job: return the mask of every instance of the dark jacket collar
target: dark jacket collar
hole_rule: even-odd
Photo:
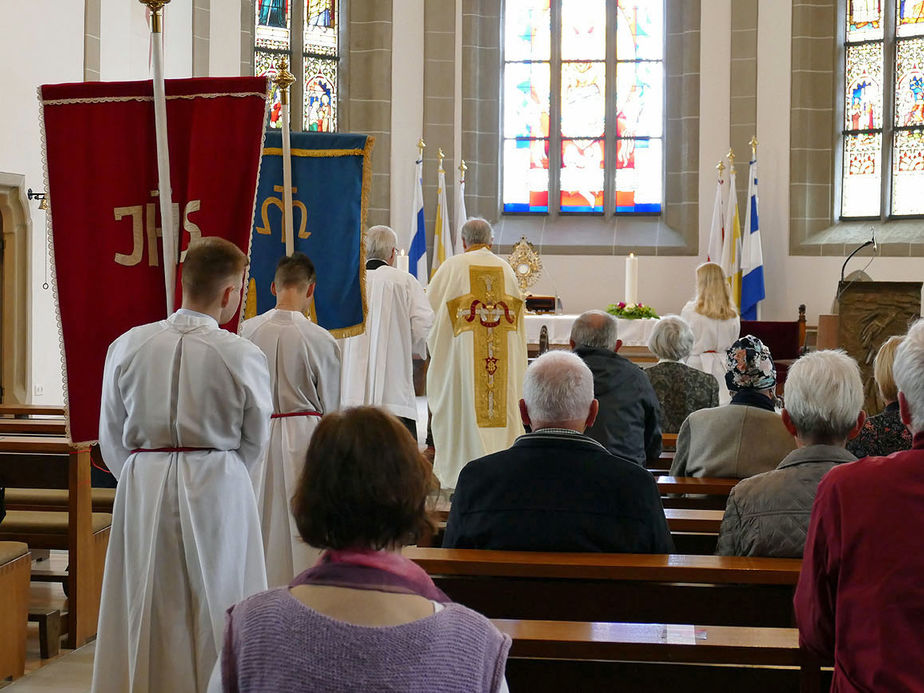
[[[380,267],[389,265],[383,260],[375,258],[367,260],[365,268],[368,270],[374,270]]]
[[[751,390],[740,390],[733,395],[730,404],[735,405],[739,405],[750,406],[763,409],[769,411],[775,411],[775,402],[763,394],[759,392]]]
[[[569,443],[582,444],[590,445],[602,451],[607,452],[606,448],[597,441],[582,433],[573,430],[557,428],[546,428],[519,436],[513,444],[517,446],[524,445],[543,444],[543,442],[558,441],[565,441]]]

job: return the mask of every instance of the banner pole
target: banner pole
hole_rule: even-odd
[[[177,243],[174,233],[174,227],[167,127],[162,30],[162,8],[171,0],[139,0],[151,11],[151,30],[153,69],[153,85],[156,143],[158,171],[158,191],[161,216],[163,259],[167,317],[174,312],[176,267],[177,263]]]
[[[283,231],[287,256],[291,256],[294,252],[294,225],[291,156],[289,104],[289,90],[295,79],[294,75],[289,71],[287,62],[284,57],[279,64],[277,74],[273,81],[280,90],[282,110],[282,138],[283,184],[283,214],[284,218]]]

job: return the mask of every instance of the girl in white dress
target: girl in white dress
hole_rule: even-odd
[[[725,383],[725,359],[726,351],[740,335],[740,319],[732,300],[729,286],[721,265],[707,261],[696,269],[696,297],[685,305],[681,313],[682,318],[688,322],[694,334],[694,344],[690,355],[686,361],[687,365],[711,374],[717,379],[719,386],[719,405],[727,404],[731,399]]]

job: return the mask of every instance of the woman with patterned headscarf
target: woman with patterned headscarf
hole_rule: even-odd
[[[776,372],[769,349],[756,337],[748,335],[734,342],[727,350],[725,356],[725,384],[733,396],[729,405],[695,411],[685,420],[678,435],[677,450],[671,469],[671,475],[678,476],[746,478],[775,468],[784,457],[795,448],[795,441],[785,427],[775,408]]]

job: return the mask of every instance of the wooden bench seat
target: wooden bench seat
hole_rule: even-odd
[[[786,627],[793,626],[792,599],[801,566],[801,560],[718,556],[519,552],[407,547],[403,553],[420,565],[451,598],[492,618],[630,622],[677,622],[735,626]]]
[[[15,679],[23,675],[25,663],[31,558],[28,546],[21,542],[0,542],[0,644],[0,680],[11,677]]]
[[[659,490],[663,494],[688,494],[728,496],[731,490],[741,480],[733,478],[682,477],[664,476],[657,476],[656,480]]]
[[[0,416],[21,417],[44,416],[51,416],[60,417],[65,415],[65,408],[60,405],[13,404],[0,404]]]
[[[0,434],[33,435],[65,435],[66,431],[66,425],[63,419],[55,418],[42,419],[34,418],[0,418]]]
[[[69,500],[69,492],[65,489],[34,489],[12,488],[6,490],[6,505],[9,510],[46,510],[50,508],[66,508]],[[92,509],[94,513],[112,513],[116,489],[112,488],[91,488],[91,495]]]
[[[10,540],[14,537],[24,537],[32,548],[51,549],[68,549],[68,541],[69,516],[67,512],[43,510],[39,511],[19,510],[9,510],[0,527],[0,541]],[[111,514],[93,512],[91,516],[91,530],[94,535],[111,527],[112,521]]]

